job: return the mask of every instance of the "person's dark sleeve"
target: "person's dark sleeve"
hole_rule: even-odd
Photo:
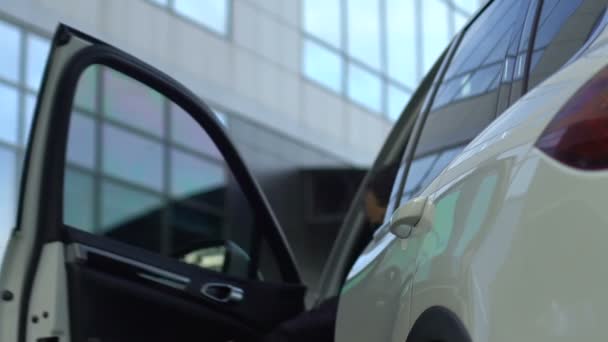
[[[295,342],[304,341],[309,342],[313,341],[326,342],[332,342],[334,339],[334,333],[338,302],[338,297],[332,297],[311,310],[303,313],[290,320],[284,322],[262,340],[264,342]]]

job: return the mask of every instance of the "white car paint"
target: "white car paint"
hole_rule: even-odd
[[[599,341],[605,338],[608,319],[608,273],[605,269],[608,237],[608,212],[605,199],[608,192],[608,172],[582,172],[559,164],[534,147],[534,143],[552,118],[570,97],[590,78],[608,64],[608,33],[605,29],[589,50],[526,95],[480,134],[421,195],[434,202],[435,214],[432,226],[414,228],[425,232],[405,239],[398,239],[389,233],[374,240],[355,264],[342,291],[336,329],[336,342],[376,340],[404,342],[416,320],[427,309],[436,306],[445,307],[457,315],[474,341]]]

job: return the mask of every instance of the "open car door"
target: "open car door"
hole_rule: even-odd
[[[265,198],[211,110],[192,93],[161,72],[111,46],[61,24],[55,35],[39,99],[22,178],[18,222],[9,242],[0,276],[0,338],[1,342],[46,341],[202,341],[255,340],[282,321],[302,312],[304,292],[293,257]]]

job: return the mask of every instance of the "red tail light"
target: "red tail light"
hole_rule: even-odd
[[[550,156],[565,164],[578,169],[593,170],[608,169],[608,68],[605,68],[584,85],[565,105],[546,128],[537,142],[536,146]]]

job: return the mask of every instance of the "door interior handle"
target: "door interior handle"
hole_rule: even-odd
[[[390,231],[399,238],[406,239],[411,236],[416,226],[422,224],[429,225],[432,223],[432,219],[434,215],[434,205],[431,200],[425,197],[418,197],[413,199],[397,209],[395,211],[391,217],[390,224]]]
[[[206,297],[214,301],[223,303],[238,302],[242,301],[244,298],[244,290],[238,287],[229,284],[221,283],[206,283],[201,289],[201,293]]]

